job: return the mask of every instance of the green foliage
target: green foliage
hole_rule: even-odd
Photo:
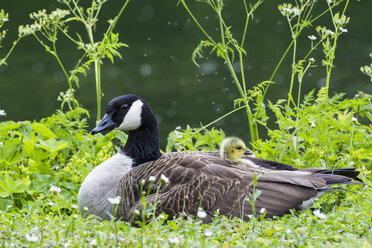
[[[67,112],[59,110],[51,116],[38,121],[26,121],[20,122],[8,121],[0,123],[0,209],[4,210],[10,206],[16,208],[26,208],[33,205],[35,200],[46,194],[53,185],[58,185],[62,190],[64,196],[73,200],[69,203],[76,202],[76,194],[83,179],[96,164],[108,158],[117,151],[118,147],[114,146],[109,140],[114,139],[115,134],[93,136],[88,134],[85,128],[87,121],[85,117],[88,113],[84,108],[76,108]],[[125,141],[125,136],[119,135],[121,142]]]
[[[262,156],[269,159],[282,161],[300,167],[318,167],[328,169],[344,167],[357,167],[363,169],[371,170],[372,150],[372,96],[364,93],[360,92],[352,99],[345,99],[343,94],[338,94],[328,99],[326,89],[322,87],[316,98],[313,91],[306,95],[302,104],[292,108],[285,104],[285,100],[280,100],[275,104],[269,102],[269,108],[274,112],[278,129],[268,129],[269,139],[265,141],[259,140],[254,146]]]
[[[166,152],[177,151],[195,151],[199,150],[212,151],[217,149],[222,141],[226,137],[223,131],[212,128],[211,130],[203,129],[205,128],[199,129],[195,129],[188,126],[186,129],[182,130],[181,127],[178,127],[173,131],[169,134],[167,142]]]

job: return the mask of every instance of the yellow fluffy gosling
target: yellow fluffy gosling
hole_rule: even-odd
[[[228,137],[221,142],[220,149],[220,156],[234,161],[248,165],[252,167],[260,167],[253,162],[247,159],[244,159],[244,156],[254,157],[254,156],[253,152],[247,149],[244,142],[239,138],[235,137]]]

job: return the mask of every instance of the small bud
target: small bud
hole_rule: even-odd
[[[155,182],[156,178],[155,176],[150,176],[149,179],[150,184],[151,183]]]
[[[164,175],[162,173],[161,177],[161,181],[165,182],[163,183],[168,183],[169,182],[169,178],[168,178]]]
[[[136,209],[137,210],[133,210],[132,215],[136,216],[140,215],[140,211]]]
[[[116,198],[108,198],[108,201],[110,201],[110,203],[114,205],[118,205],[120,203],[121,197],[119,196],[114,197]]]
[[[351,121],[355,123],[358,122],[357,118],[353,117],[352,117]]]
[[[204,218],[208,215],[207,214],[202,208],[199,208],[197,214],[198,217],[200,218]]]

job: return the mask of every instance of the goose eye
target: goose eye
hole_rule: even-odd
[[[124,104],[119,108],[124,109],[128,109],[129,107],[129,105],[128,104]]]
[[[241,150],[243,148],[240,146],[236,148],[239,150]]]

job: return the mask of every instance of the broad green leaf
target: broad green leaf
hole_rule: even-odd
[[[40,161],[45,159],[49,157],[51,153],[42,148],[37,146],[36,144],[29,140],[24,140],[24,143],[23,150],[29,158],[30,158],[36,161]]]
[[[23,137],[27,138],[28,139],[32,138],[31,137],[32,130],[32,126],[31,125],[27,123],[28,124],[24,124],[18,129],[19,133],[21,133]]]
[[[9,206],[13,206],[14,204],[14,202],[10,199],[0,199],[0,210],[2,211],[6,211],[8,207]]]
[[[0,132],[6,132],[10,130],[18,129],[18,128],[22,125],[13,121],[6,121],[8,122],[1,123],[0,128]]]
[[[32,129],[37,133],[46,137],[51,138],[57,138],[57,136],[47,127],[44,124],[36,122],[34,123],[32,123]]]
[[[4,198],[10,196],[14,193],[21,193],[25,191],[27,189],[27,185],[26,185],[20,180],[13,180],[12,176],[6,175],[5,176],[0,178],[0,197]]]
[[[31,182],[30,187],[30,189],[39,192],[48,193],[49,190],[52,184],[53,185],[55,183],[55,179],[52,175],[34,173],[30,175]]]
[[[49,139],[45,141],[41,140],[40,141],[41,146],[44,147],[52,153],[55,153],[63,149],[68,147],[68,142],[64,141],[58,141],[55,139]]]
[[[23,156],[20,151],[22,146],[19,139],[12,139],[10,140],[6,140],[3,145],[4,146],[0,147],[0,158],[4,159],[2,160],[7,160],[8,162],[13,163],[19,162],[22,158]]]

